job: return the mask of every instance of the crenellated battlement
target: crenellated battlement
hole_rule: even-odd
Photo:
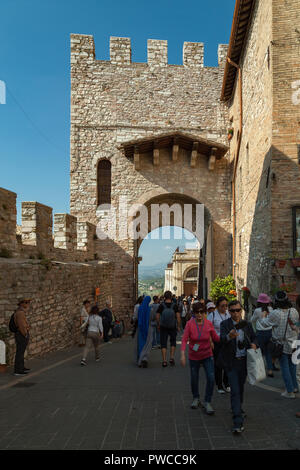
[[[0,256],[30,258],[43,257],[58,260],[79,261],[94,260],[94,250],[96,227],[89,222],[77,221],[77,218],[69,214],[56,214],[52,215],[52,208],[34,201],[26,202],[22,202],[22,218],[21,235],[16,235],[17,224],[16,193],[0,188]]]
[[[92,63],[95,59],[95,47],[93,35],[71,34],[71,65]],[[110,63],[114,65],[125,66],[132,64],[132,57],[131,42],[130,38],[114,37],[110,37]],[[168,66],[168,44],[167,40],[148,39],[147,44],[147,63],[149,67],[163,67]],[[183,65],[184,67],[199,68],[204,68],[204,44],[195,42],[184,42],[183,47]],[[227,54],[228,45],[220,44],[218,48],[218,63],[220,67],[225,64]]]

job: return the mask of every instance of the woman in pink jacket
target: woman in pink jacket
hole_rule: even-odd
[[[212,347],[212,342],[219,342],[220,340],[211,322],[205,318],[205,307],[200,302],[193,305],[193,317],[187,322],[182,339],[181,354],[181,362],[182,366],[186,366],[185,348],[189,340],[189,359],[191,374],[191,385],[193,397],[191,408],[195,409],[201,404],[209,415],[214,414],[214,411],[211,405],[211,401],[213,393],[215,376],[214,375],[214,363]],[[202,364],[205,370],[207,382],[206,387],[204,403],[200,403],[199,386],[199,369]]]

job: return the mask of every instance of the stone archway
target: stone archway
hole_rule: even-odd
[[[199,288],[200,295],[204,295],[206,287],[205,283],[206,273],[205,274],[206,266],[205,260],[203,257],[203,251],[205,249],[207,233],[212,222],[210,212],[198,201],[192,196],[185,194],[164,192],[159,194],[158,191],[153,191],[149,194],[143,195],[136,205],[137,210],[140,205],[142,212],[142,208],[147,209],[147,231],[146,235],[157,228],[165,226],[178,226],[194,233],[202,249],[199,253],[201,257],[200,269],[199,277],[196,283],[197,292]],[[138,265],[141,260],[139,256],[139,249],[145,237],[141,236],[139,239],[135,240],[134,247],[134,291],[137,296],[138,284]],[[161,216],[153,221],[153,208],[157,206],[162,209]],[[162,213],[164,208],[169,208],[169,220],[164,222]],[[188,227],[184,225],[186,212],[187,210],[192,217]],[[176,214],[171,210],[175,208],[181,209],[181,220],[176,219]],[[179,289],[178,295],[181,295],[183,288],[183,281],[179,279]],[[197,232],[197,225],[200,221],[202,225],[201,230]],[[204,216],[202,221],[198,220],[200,214]],[[131,217],[130,224],[134,221],[136,217]],[[209,263],[213,262],[210,258]],[[183,276],[179,274],[179,278]]]

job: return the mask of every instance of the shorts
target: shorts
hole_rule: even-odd
[[[168,336],[170,336],[170,343],[171,347],[176,347],[176,343],[177,329],[170,329],[162,327],[160,327],[160,336],[161,348],[167,348]]]

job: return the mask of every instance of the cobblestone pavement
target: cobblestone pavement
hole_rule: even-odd
[[[176,352],[177,366],[162,369],[160,350],[152,350],[148,369],[139,369],[133,363],[133,342],[129,336],[110,344],[102,345],[102,360],[96,364],[91,353],[87,367],[80,367],[80,348],[55,353],[43,358],[30,361],[31,374],[24,378],[15,378],[10,372],[0,375],[0,449],[150,449],[281,449],[300,448],[300,420],[295,417],[295,412],[300,410],[300,399],[288,400],[281,397],[279,392],[282,387],[280,372],[276,373],[278,378],[266,380],[262,387],[275,387],[270,389],[247,385],[244,408],[248,415],[245,424],[245,432],[239,436],[232,436],[229,395],[214,394],[213,405],[216,411],[215,416],[207,416],[202,409],[190,410],[191,397],[188,366],[184,370],[179,364],[179,346]],[[201,393],[204,393],[204,373],[201,369]]]

